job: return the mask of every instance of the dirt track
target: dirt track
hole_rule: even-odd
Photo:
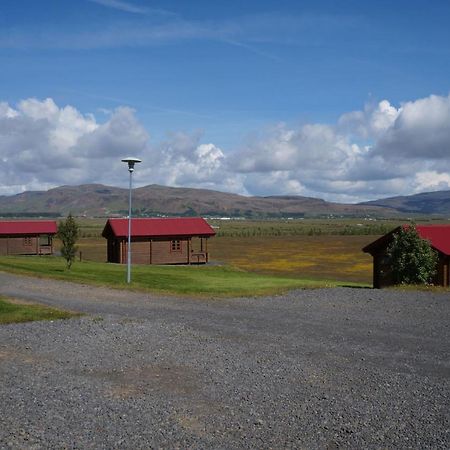
[[[64,321],[0,326],[0,448],[378,448],[449,448],[450,373],[449,350],[449,295],[355,289],[304,290],[270,298],[216,299],[203,300],[156,297],[142,294],[15,276],[0,272],[0,294],[67,308],[87,313],[86,317]]]

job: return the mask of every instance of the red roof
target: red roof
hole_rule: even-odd
[[[40,220],[28,221],[23,220],[21,221],[0,221],[0,235],[28,235],[51,234],[57,234],[57,225],[55,221],[38,221]]]
[[[429,241],[432,247],[445,255],[450,255],[450,225],[417,225],[416,229],[420,237]],[[387,247],[391,241],[392,235],[400,229],[399,227],[363,248],[364,252],[370,253],[378,251],[377,249]],[[403,226],[407,228],[407,225]]]
[[[207,237],[214,236],[215,232],[207,222],[202,218],[137,218],[132,219],[131,230],[132,237],[187,237],[192,236]],[[106,238],[112,235],[116,237],[128,237],[128,219],[109,219],[103,231],[102,236]]]
[[[427,239],[435,249],[446,255],[450,255],[450,225],[443,225],[439,226],[438,225],[434,226],[416,226],[416,229],[419,235],[422,239]]]

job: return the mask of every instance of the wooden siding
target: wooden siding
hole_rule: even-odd
[[[389,259],[385,252],[381,252],[383,253],[378,254],[373,257],[373,288],[380,288],[394,285]]]
[[[131,250],[132,254],[131,259],[132,264],[191,264],[204,263],[208,262],[208,258],[206,238],[194,239],[187,238],[183,239],[157,240],[148,240],[144,239],[131,241]],[[128,244],[127,240],[109,238],[107,245],[107,258],[108,262],[127,264],[128,255]],[[174,240],[178,244],[171,244]]]
[[[434,281],[436,285],[447,287],[449,286],[450,272],[449,273],[450,263],[450,257],[440,254],[439,255],[439,259],[437,267],[437,273]]]
[[[41,236],[19,236],[21,237],[8,236],[0,238],[0,255],[38,255],[53,254],[52,239],[45,236],[43,240],[49,243],[41,244]]]
[[[180,240],[180,251],[171,251],[171,241],[149,241],[133,242],[131,243],[132,263],[137,264],[185,264],[189,263],[189,241],[185,240]],[[127,251],[128,243],[124,241],[123,250],[123,262],[127,264]]]
[[[185,240],[180,240],[180,251],[172,251],[171,245],[171,241],[158,241],[136,242],[132,242],[131,252],[132,250],[132,262],[138,264],[187,264],[189,261],[189,241]]]

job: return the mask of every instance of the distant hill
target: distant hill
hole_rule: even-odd
[[[424,215],[433,215],[450,216],[450,191],[445,191],[428,192],[407,196],[399,196],[361,203],[358,205],[371,206],[378,206],[384,208],[388,208],[396,212],[401,213]]]
[[[133,211],[135,215],[150,216],[160,215],[181,216],[193,216],[193,215],[261,218],[266,217],[297,217],[325,215],[363,216],[370,215],[382,215],[387,212],[378,206],[350,205],[326,202],[320,199],[297,196],[250,197],[204,189],[179,188],[152,185],[133,189]],[[99,216],[126,215],[128,211],[128,189],[94,184],[75,186],[64,186],[44,191],[30,191],[10,196],[0,196],[0,216],[25,215],[66,215],[71,211],[74,215]]]
[[[143,216],[167,215],[172,216],[215,216],[260,218],[336,216],[357,217],[371,216],[376,217],[385,217],[408,213],[445,215],[450,213],[450,191],[421,194],[409,197],[400,197],[357,204],[344,204],[327,202],[321,199],[298,196],[284,196],[250,197],[204,189],[179,188],[152,185],[133,189],[133,214]],[[122,216],[128,213],[128,189],[95,184],[75,186],[64,186],[44,191],[30,191],[10,196],[0,196],[0,216],[51,216],[66,215],[70,212],[78,216]]]

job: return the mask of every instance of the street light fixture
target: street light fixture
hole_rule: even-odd
[[[131,207],[132,203],[132,172],[133,174],[135,164],[141,162],[141,160],[137,158],[132,157],[128,157],[121,160],[122,162],[126,162],[128,165],[128,170],[130,175],[129,178],[129,203],[128,226],[128,244],[127,267],[127,283],[131,283],[131,219],[132,211]]]

